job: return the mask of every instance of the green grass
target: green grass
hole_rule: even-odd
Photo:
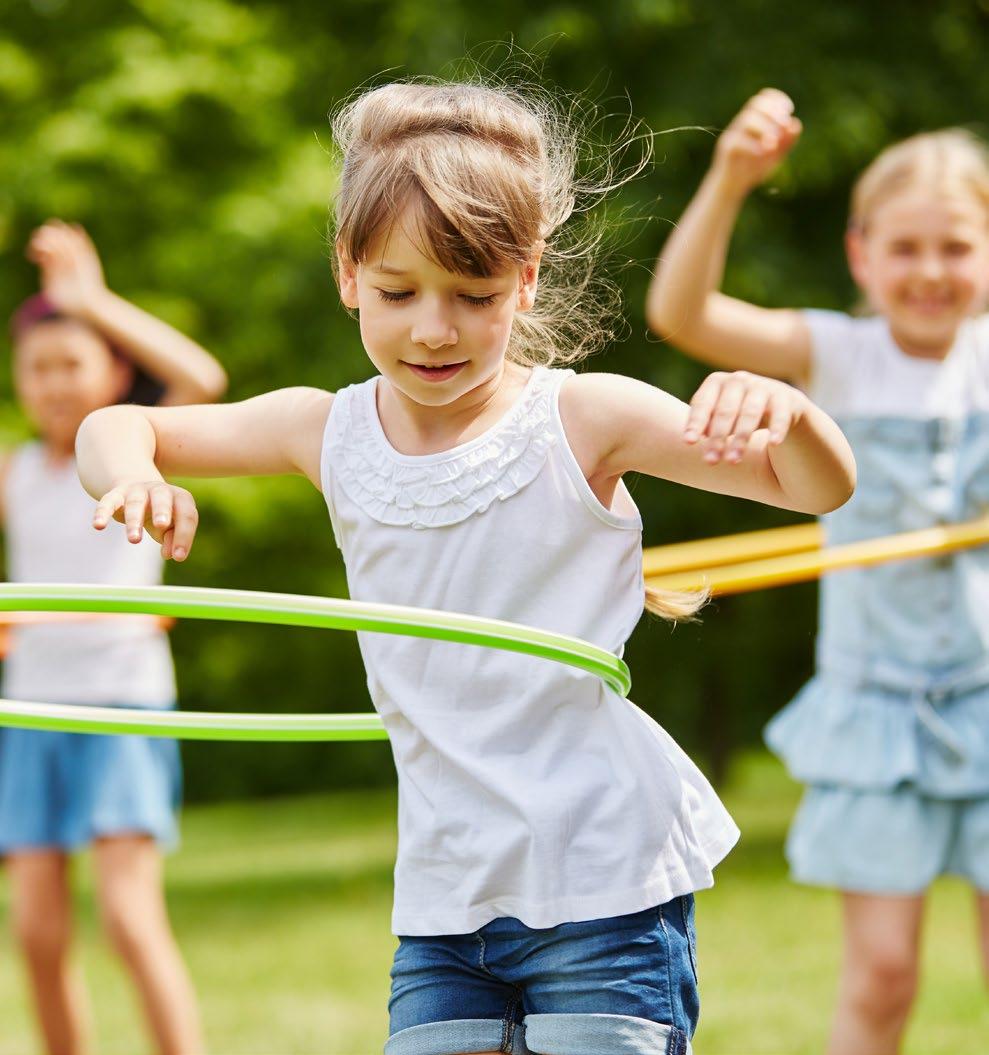
[[[219,1055],[365,1055],[380,1050],[386,1033],[388,973],[394,942],[389,933],[394,801],[390,793],[374,792],[195,808],[185,812],[183,849],[169,860],[168,885],[172,916],[200,994],[211,1050]],[[787,880],[781,853],[783,834],[799,793],[772,760],[757,755],[741,763],[725,796],[744,833],[742,843],[718,871],[718,887],[697,897],[704,1015],[695,1045],[697,1055],[808,1055],[822,1051],[832,1001],[839,945],[838,903],[831,893],[797,887]],[[982,1055],[989,1035],[989,1007],[979,974],[972,898],[962,883],[945,880],[933,891],[926,929],[924,982],[907,1049],[913,1055]],[[128,983],[101,940],[93,912],[88,862],[83,859],[77,875],[80,953],[95,1008],[102,1055],[133,1055],[147,1047]],[[33,1034],[17,958],[6,934],[0,937],[0,1055],[22,1055],[33,1048]],[[0,907],[6,916],[7,888],[0,879]]]

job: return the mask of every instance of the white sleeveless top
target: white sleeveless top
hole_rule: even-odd
[[[469,933],[497,917],[516,917],[535,928],[635,912],[713,883],[712,869],[737,840],[737,829],[705,778],[659,725],[593,675],[546,660],[476,646],[363,632],[359,636],[372,699],[388,730],[399,776],[399,836],[393,928],[398,935]],[[583,638],[619,655],[642,613],[641,520],[624,485],[615,499],[629,514],[608,511],[594,496],[567,442],[557,406],[560,387],[571,372],[536,368],[517,402],[499,423],[478,438],[439,454],[406,457],[389,445],[376,412],[376,378],[337,392],[327,424],[322,453],[322,484],[353,598],[497,617]]]
[[[53,466],[38,442],[20,446],[12,455],[5,482],[7,577],[8,581],[153,585],[161,582],[162,564],[159,545],[147,537],[138,546],[127,542],[123,526],[113,521],[102,533],[91,529],[94,500],[81,488],[74,459]],[[120,617],[89,622],[64,622],[14,628],[3,671],[3,695],[8,698],[43,702],[167,707],[175,701],[175,679],[167,637],[150,619]]]

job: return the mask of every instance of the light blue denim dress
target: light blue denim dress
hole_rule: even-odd
[[[989,890],[989,546],[938,557],[900,561],[830,574],[821,579],[817,674],[766,729],[767,743],[808,788],[788,837],[787,854],[795,879],[847,890],[885,894],[919,894],[942,872],[961,874],[982,890]],[[858,489],[851,502],[824,519],[830,546],[989,515],[989,413],[963,405],[960,415],[924,417],[837,415],[858,459]],[[847,320],[852,326],[876,320]]]

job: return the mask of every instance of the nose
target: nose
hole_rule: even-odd
[[[923,254],[920,261],[920,273],[924,278],[932,281],[941,279],[945,273],[945,263],[940,253],[932,251]]]
[[[459,333],[442,306],[435,302],[431,304],[423,301],[414,319],[410,336],[413,343],[435,350],[455,345],[459,339]]]

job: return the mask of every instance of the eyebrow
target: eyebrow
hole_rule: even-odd
[[[370,269],[378,273],[398,276],[407,274],[407,272],[401,269],[396,268],[386,264],[382,264]]]

